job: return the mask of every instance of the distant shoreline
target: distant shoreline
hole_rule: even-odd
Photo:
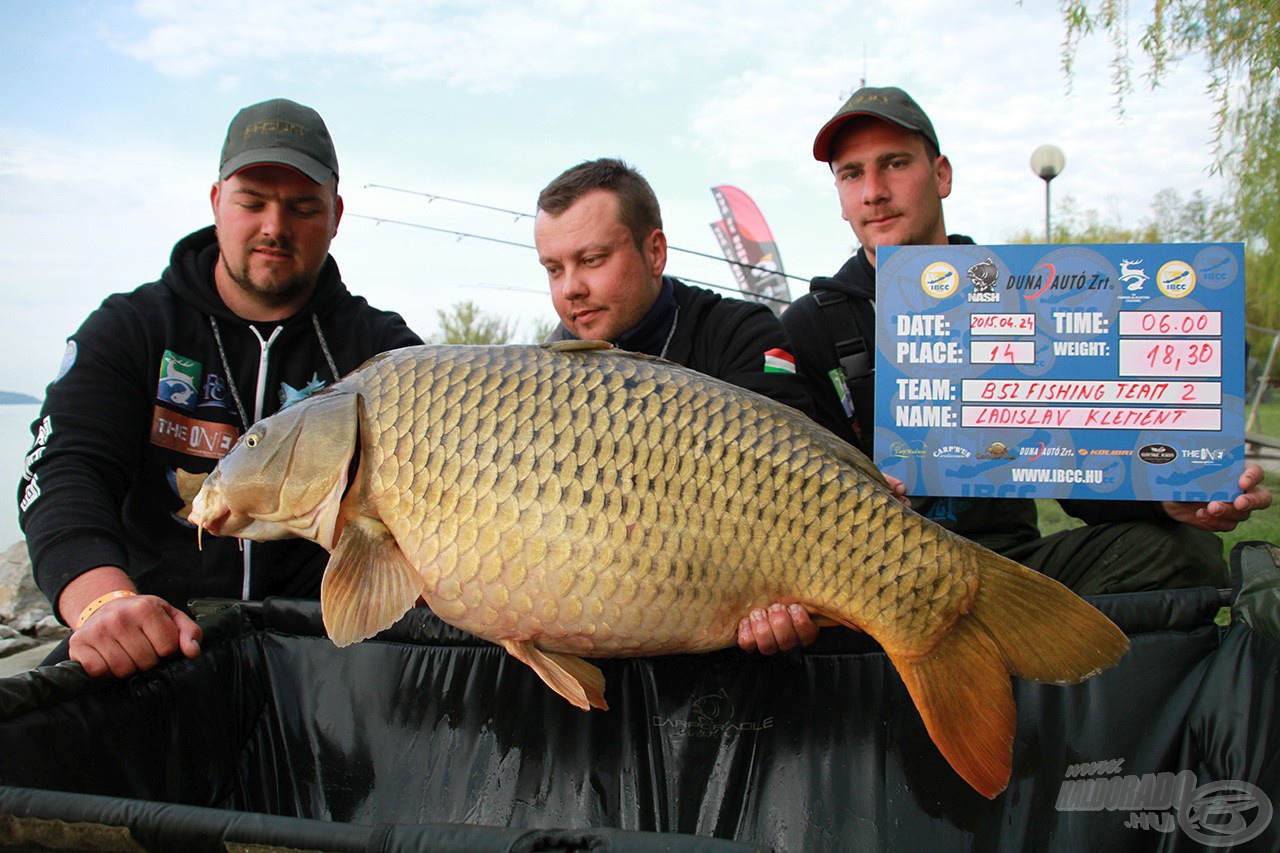
[[[40,399],[24,394],[14,392],[0,391],[0,405],[38,404],[42,403]]]

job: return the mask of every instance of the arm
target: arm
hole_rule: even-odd
[[[716,307],[721,320],[712,335],[707,335],[706,348],[713,353],[707,363],[715,368],[705,371],[723,380],[763,395],[799,410],[818,423],[817,410],[809,388],[796,370],[766,370],[766,352],[777,350],[795,357],[795,349],[780,321],[764,305],[726,300]],[[689,365],[702,369],[697,363]]]
[[[152,668],[163,659],[180,651],[186,658],[196,658],[200,653],[201,629],[189,616],[156,596],[132,595],[113,598],[99,606],[81,623],[82,613],[101,596],[120,591],[136,592],[136,586],[124,571],[114,566],[99,566],[79,575],[64,588],[57,605],[59,616],[64,622],[75,627],[68,646],[71,659],[79,662],[90,677],[109,675],[121,678]]]
[[[834,347],[829,340],[830,335],[817,304],[811,296],[801,296],[782,315],[781,322],[793,344],[799,376],[813,399],[817,421],[847,442],[869,453],[869,445],[860,445],[852,426],[852,419],[841,398],[841,392],[830,375],[839,369]]]
[[[154,366],[143,368],[148,359],[146,342],[123,302],[110,300],[88,318],[74,337],[63,374],[49,386],[21,487],[20,520],[29,546],[35,579],[51,602],[59,619],[75,628],[86,606],[106,592],[137,589],[123,567],[129,563],[119,512],[141,462],[141,443],[148,430],[152,403],[138,389],[155,383]],[[122,676],[154,665],[158,659],[179,649],[179,635],[198,638],[198,629],[184,614],[177,618],[168,604],[150,595],[109,600],[87,621],[84,629],[73,634],[69,653],[93,676],[109,673]]]

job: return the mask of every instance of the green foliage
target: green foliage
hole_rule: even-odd
[[[558,319],[540,319],[535,321],[530,341],[532,343],[541,343],[547,340],[559,325]]]
[[[1230,212],[1225,204],[1212,200],[1197,189],[1186,201],[1175,189],[1163,189],[1153,198],[1150,217],[1134,227],[1126,226],[1117,220],[1108,222],[1096,209],[1083,210],[1073,196],[1066,196],[1058,201],[1051,224],[1053,243],[1134,243],[1157,242],[1197,242],[1229,239],[1232,228]],[[1013,236],[1009,241],[1015,243],[1036,243],[1042,239],[1042,232],[1027,229]]]
[[[464,301],[455,304],[449,312],[443,309],[437,310],[440,334],[428,338],[428,342],[439,344],[505,344],[513,337],[514,326],[511,322],[505,319],[486,315],[472,301]]]
[[[1249,321],[1270,328],[1280,328],[1280,162],[1280,4],[1273,0],[1151,0],[1151,9],[1137,38],[1137,48],[1149,64],[1144,77],[1150,87],[1158,86],[1172,65],[1191,54],[1205,57],[1209,90],[1215,101],[1215,168],[1226,176],[1232,190],[1228,205],[1234,227],[1224,238],[1244,241],[1249,252],[1245,270],[1252,288],[1248,300]],[[1060,0],[1065,29],[1061,62],[1069,81],[1073,74],[1073,59],[1081,41],[1097,32],[1105,33],[1112,46],[1112,84],[1119,112],[1134,91],[1130,33],[1131,13],[1129,0]]]

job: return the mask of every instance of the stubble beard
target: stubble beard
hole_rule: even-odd
[[[288,305],[307,293],[314,287],[318,279],[318,275],[298,274],[281,281],[262,284],[253,281],[249,269],[248,255],[241,263],[238,269],[232,267],[226,256],[220,253],[220,257],[224,271],[243,293],[261,304],[272,307]]]

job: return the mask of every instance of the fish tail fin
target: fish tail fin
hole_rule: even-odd
[[[958,774],[978,792],[991,800],[1006,788],[1011,774],[1012,750],[1016,713],[1009,673],[994,641],[977,625],[962,618],[953,631],[928,654],[910,657],[888,653],[909,692],[935,745]]]
[[[422,579],[400,549],[391,533],[380,520],[357,516],[347,522],[327,564],[321,584],[321,609],[326,632],[335,645],[342,647],[370,637],[392,625],[413,606],[421,592]]]
[[[1123,632],[1094,607],[1056,581],[990,551],[979,549],[979,589],[971,607],[929,652],[919,655],[889,653],[919,710],[932,739],[956,771],[982,795],[993,798],[1006,788],[1011,774],[1013,734],[1017,717],[1009,674],[1039,681],[1067,684],[1079,682],[1117,663],[1129,645]]]

